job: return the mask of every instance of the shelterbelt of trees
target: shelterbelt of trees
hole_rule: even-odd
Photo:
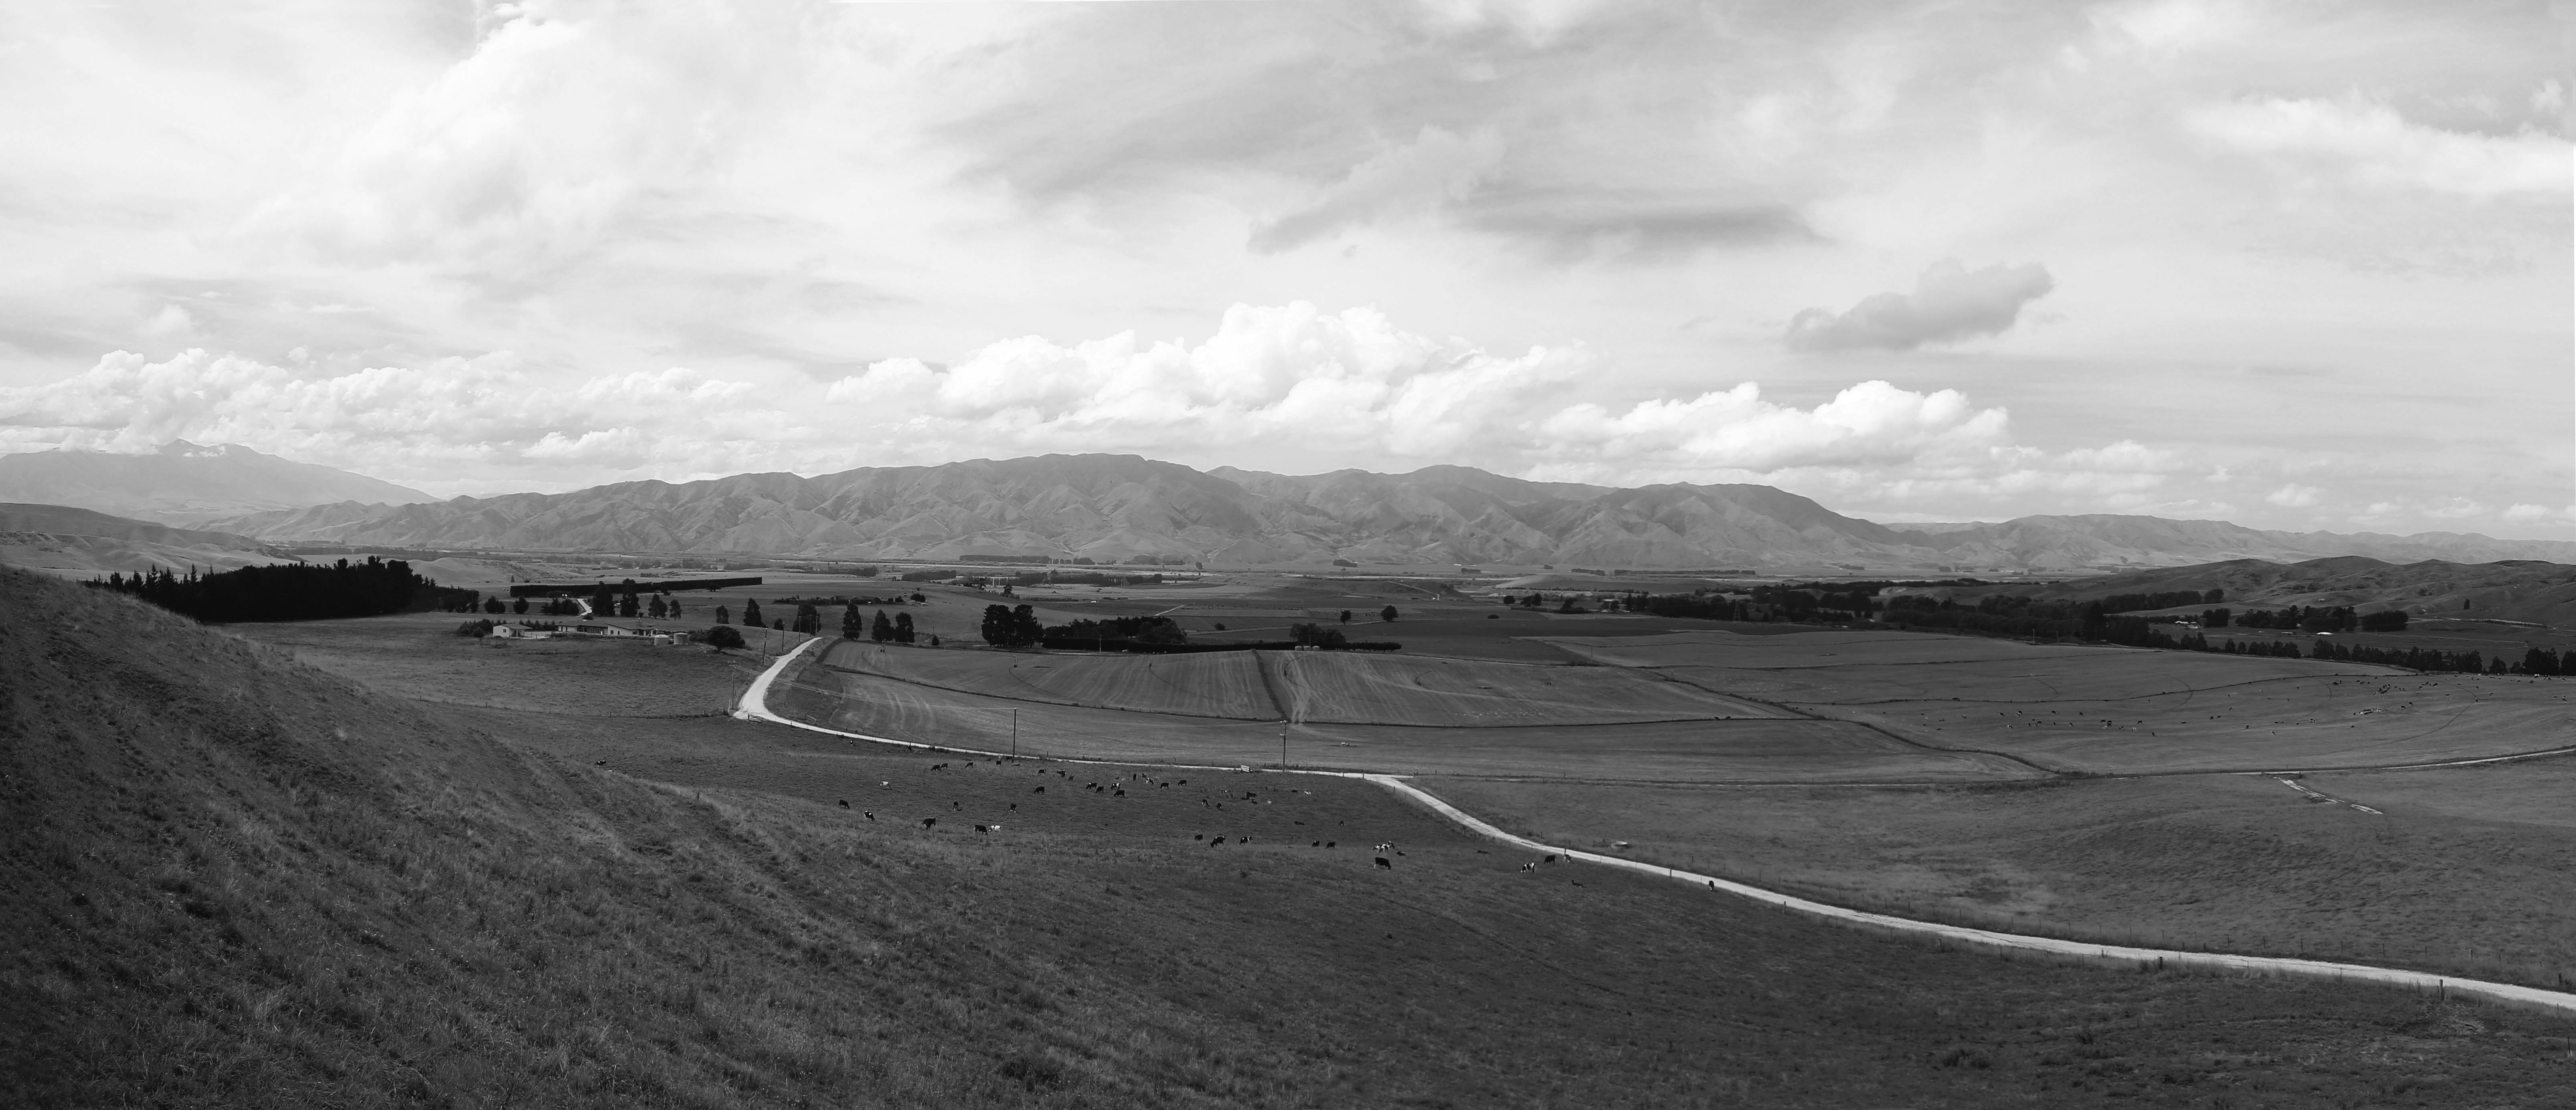
[[[986,607],[979,631],[987,644],[1005,648],[1038,646],[1052,649],[1149,653],[1268,650],[1310,647],[1332,650],[1399,650],[1402,644],[1389,641],[1358,641],[1349,639],[1340,629],[1319,623],[1293,624],[1289,641],[1191,643],[1186,632],[1168,616],[1140,616],[1077,620],[1061,625],[1041,625],[1030,605],[1007,606],[995,603]],[[1391,605],[1380,612],[1381,621],[1394,621],[1397,611]]]
[[[480,603],[478,591],[443,587],[414,573],[406,561],[369,557],[361,564],[342,558],[331,564],[296,563],[249,567],[202,575],[193,567],[184,577],[161,567],[131,577],[119,573],[88,583],[91,587],[130,595],[193,618],[214,623],[320,619],[457,608]]]

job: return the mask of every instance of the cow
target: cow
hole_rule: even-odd
[[[1046,787],[1041,786],[1034,788],[1033,793],[1036,794],[1042,794],[1046,792]]]
[[[838,804],[839,808],[850,808],[849,804],[846,799],[839,799]]]
[[[1383,856],[1378,856],[1374,858],[1375,866],[1381,869],[1392,869],[1392,864],[1390,860]]]
[[[872,811],[863,811],[866,819],[873,823],[876,819]]]
[[[988,833],[992,828],[984,824],[977,824],[973,826],[975,832],[982,833]]]
[[[1329,849],[1337,847],[1337,842],[1329,840],[1325,842],[1324,846]]]
[[[935,816],[921,819],[920,827],[925,830],[933,828],[937,822]]]

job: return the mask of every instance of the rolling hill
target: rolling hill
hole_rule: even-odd
[[[85,577],[116,572],[135,573],[155,567],[177,570],[193,567],[214,571],[285,561],[260,543],[231,533],[176,528],[67,506],[34,504],[0,504],[0,563]]]
[[[1350,469],[1300,477],[1222,467],[1207,472],[1133,456],[1090,454],[853,470],[811,477],[770,472],[683,483],[641,480],[567,492],[430,501],[411,491],[316,467],[339,479],[277,485],[255,511],[152,509],[154,519],[184,518],[269,542],[533,552],[600,551],[931,560],[1003,555],[1236,565],[1429,564],[1577,565],[1597,568],[1985,573],[2185,565],[2239,558],[2293,561],[2339,555],[2468,561],[2525,558],[2576,561],[2576,543],[2438,533],[2404,536],[2264,531],[2221,522],[2118,515],[2036,516],[1998,523],[1888,526],[1834,512],[1811,499],[1767,486],[1666,484],[1627,489],[1521,480],[1450,465],[1395,476]],[[174,448],[142,460],[58,452],[0,459],[23,474],[75,466],[201,468],[217,476],[167,483],[172,491],[221,486],[244,467],[301,466],[238,449]],[[101,506],[77,496],[93,486],[54,481],[55,503]],[[209,505],[214,493],[166,497]]]
[[[237,445],[202,446],[178,439],[149,454],[122,454],[68,449],[0,455],[0,500],[72,506],[181,526],[202,526],[216,518],[250,511],[284,509],[335,502],[398,504],[433,500],[425,493],[392,483],[315,464],[295,462]]]

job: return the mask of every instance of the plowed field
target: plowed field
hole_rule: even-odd
[[[1264,686],[1262,674],[1249,651],[1159,656],[1006,653],[976,650],[937,650],[842,641],[826,651],[825,666],[938,688],[1018,700],[1193,716],[1274,721],[1284,716]]]
[[[1163,656],[1007,653],[978,650],[933,650],[842,641],[827,649],[824,666],[930,687],[1016,700],[1154,713],[1247,720],[1447,727],[1582,725],[1796,716],[1651,672],[1605,667],[1546,666],[1371,653],[1231,652]]]

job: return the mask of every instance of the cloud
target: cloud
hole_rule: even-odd
[[[361,263],[408,259],[467,265],[541,264],[583,251],[636,206],[685,190],[726,155],[766,103],[766,93],[795,59],[764,67],[754,57],[781,44],[760,19],[685,10],[611,12],[574,0],[540,0],[491,8],[471,52],[423,85],[401,90],[374,118],[339,138],[327,161],[249,214],[241,227],[251,241],[285,244],[330,258]]]
[[[2287,508],[2305,508],[2314,506],[2320,503],[2323,491],[2314,486],[2305,486],[2294,484],[2287,484],[2267,495],[2264,500],[2270,504]]]
[[[1498,131],[1489,127],[1465,136],[1427,125],[1413,142],[1390,149],[1358,165],[1306,207],[1258,226],[1247,244],[1255,252],[1268,253],[1289,249],[1327,236],[1339,230],[1388,216],[1426,211],[1465,196],[1504,158],[1505,146]]]
[[[2388,106],[2356,95],[2338,99],[2255,98],[2201,108],[2184,115],[2186,130],[2218,145],[2267,161],[2285,170],[2320,174],[2376,189],[2413,189],[2479,199],[2516,196],[2560,196],[2570,191],[2571,144],[2565,139],[2531,130],[2501,135],[2446,130],[2409,122]]]
[[[46,385],[0,389],[0,451],[70,448],[141,454],[173,439],[237,443],[303,460],[347,468],[441,492],[566,487],[645,468],[666,477],[724,474],[775,461],[779,447],[808,450],[834,433],[762,404],[751,383],[713,379],[683,368],[594,377],[557,387],[532,378],[507,354],[333,373],[192,349],[161,362],[125,352],[113,353],[82,374]]]
[[[1556,462],[1577,456],[1593,463],[1646,463],[1660,470],[1726,470],[1763,473],[1803,467],[1900,467],[1937,457],[1984,452],[2004,444],[2007,416],[2001,408],[1976,409],[1955,389],[1919,394],[1877,380],[1846,388],[1829,401],[1806,410],[1762,401],[1758,384],[1747,383],[1687,400],[1646,400],[1617,415],[1597,404],[1576,404],[1545,419],[1541,425],[1544,453]]]
[[[1824,308],[1807,308],[1793,316],[1784,338],[1791,347],[1810,350],[1865,348],[1909,350],[1925,344],[1997,334],[2014,325],[2023,306],[2051,291],[2055,280],[2037,263],[2018,266],[1996,265],[1970,272],[1955,260],[1942,260],[1927,268],[1911,294],[1881,293],[1865,298],[1848,311],[1838,315]]]
[[[1512,415],[1596,367],[1594,357],[1582,348],[1534,348],[1514,358],[1494,355],[1457,340],[1437,341],[1400,331],[1383,314],[1364,308],[1329,314],[1301,301],[1281,307],[1236,306],[1226,311],[1214,335],[1194,348],[1175,341],[1143,342],[1133,332],[1067,345],[1033,336],[989,344],[942,373],[912,358],[884,361],[830,386],[826,399],[907,423],[946,442],[1003,442],[1030,449],[1078,450],[1109,443],[1124,449],[1201,449],[1210,444],[1278,444],[1442,459],[1466,450],[1508,448],[1494,437],[1514,435]]]
[[[2004,409],[1978,406],[1958,390],[1913,391],[1882,381],[1861,382],[1809,407],[1772,401],[1751,381],[1689,395],[1616,402],[1572,399],[1609,381],[1611,367],[1599,353],[1580,345],[1539,347],[1514,356],[1405,332],[1374,309],[1328,312],[1299,303],[1276,307],[1236,305],[1204,343],[1144,342],[1131,333],[1069,343],[1028,336],[987,345],[943,371],[915,359],[889,359],[833,384],[825,395],[848,419],[887,427],[886,439],[928,459],[1046,451],[1125,450],[1192,462],[1288,469],[1351,466],[1402,470],[1428,462],[1459,463],[1538,478],[1626,485],[1653,482],[1764,482],[1884,504],[2005,501],[2029,496],[2076,498],[2085,509],[2158,504],[2154,490],[2207,469],[2204,460],[2129,440],[2053,453],[2015,444]]]

